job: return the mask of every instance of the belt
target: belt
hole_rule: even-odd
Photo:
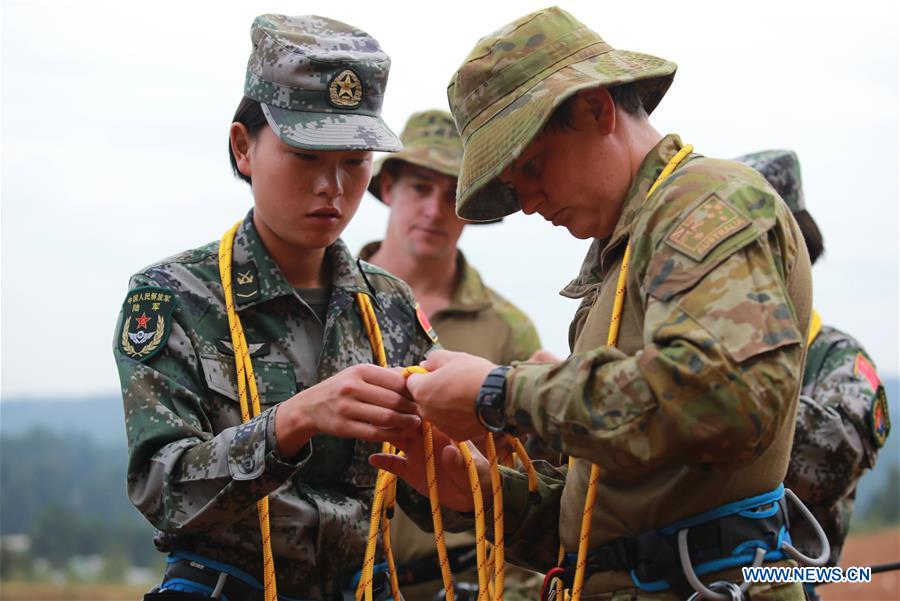
[[[262,601],[264,597],[264,588],[261,582],[249,574],[235,567],[188,552],[178,550],[172,552],[168,558],[163,580],[158,592],[163,595],[168,592],[181,592],[205,594],[211,599],[215,591],[220,593],[218,598],[222,601]],[[376,574],[374,585],[376,600],[390,595],[390,585],[384,574]],[[348,596],[353,597],[353,591],[346,586],[347,590],[334,590],[335,599],[342,599]],[[278,594],[279,601],[312,601]]]
[[[678,537],[680,531],[686,530],[688,555],[695,574],[699,576],[735,567],[752,565],[757,548],[765,550],[764,561],[777,561],[787,557],[781,549],[783,542],[790,543],[789,526],[783,485],[773,491],[723,506],[680,521],[674,524],[633,537],[622,537],[607,542],[591,550],[586,557],[585,581],[594,573],[605,571],[628,571],[637,589],[652,593],[672,589],[684,599],[694,592],[685,575],[680,563]],[[555,577],[561,579],[566,588],[571,588],[577,561],[577,553],[567,553],[561,567],[549,571],[545,580],[545,591]]]

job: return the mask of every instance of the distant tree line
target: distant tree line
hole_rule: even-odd
[[[64,568],[73,556],[102,555],[125,567],[158,565],[160,556],[152,544],[153,528],[131,505],[127,498],[125,481],[127,454],[124,448],[98,444],[83,434],[68,437],[45,429],[36,429],[24,434],[0,436],[0,535],[24,534],[31,540],[27,553],[4,553],[0,561],[0,578],[7,579],[9,570],[29,559],[43,558],[56,568]]]
[[[33,559],[41,558],[54,567],[63,569],[74,556],[100,555],[111,560],[112,572],[121,572],[128,566],[159,566],[162,558],[152,545],[153,527],[131,506],[126,493],[126,475],[127,454],[124,445],[99,444],[84,434],[68,436],[46,429],[35,429],[25,433],[0,436],[0,535],[23,534],[30,538],[30,547],[26,553],[0,553],[0,579],[6,580],[27,569]],[[877,469],[878,485],[873,499],[862,512],[854,517],[854,529],[869,530],[900,523],[900,467],[893,457],[885,456]]]

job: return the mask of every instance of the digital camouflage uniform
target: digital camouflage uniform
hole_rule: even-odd
[[[570,328],[571,356],[560,364],[516,365],[507,373],[507,417],[517,433],[535,433],[555,449],[577,458],[573,469],[541,476],[540,502],[531,502],[524,473],[502,470],[508,559],[543,571],[555,565],[560,541],[568,553],[577,549],[590,464],[599,464],[602,474],[591,525],[590,548],[618,537],[632,537],[699,513],[777,488],[787,469],[811,303],[810,268],[801,235],[784,202],[759,174],[737,163],[689,155],[648,199],[647,192],[665,165],[683,145],[677,136],[669,135],[647,154],[637,171],[611,238],[593,242],[579,274],[562,294],[583,299]],[[675,64],[650,56],[614,50],[567,13],[554,7],[522,18],[481,39],[452,80],[447,93],[466,148],[457,200],[457,212],[465,218],[492,219],[519,209],[514,190],[495,179],[540,130],[554,108],[578,89],[635,82],[647,112],[654,109],[674,76]],[[585,599],[676,599],[675,593],[638,591],[627,572],[606,571],[593,574],[585,583]],[[617,348],[605,346],[619,267],[628,241],[633,245]],[[800,584],[752,586],[752,599],[803,599]],[[739,569],[703,578],[741,580]]]
[[[858,482],[865,470],[873,468],[879,451],[890,431],[890,421],[884,388],[867,353],[859,342],[849,335],[833,327],[822,326],[810,342],[798,409],[795,436],[785,485],[794,490],[812,512],[825,531],[831,546],[829,565],[839,565],[841,552],[849,528]],[[737,159],[759,171],[782,196],[793,213],[806,210],[799,161],[794,151],[770,150],[742,156]],[[820,551],[817,537],[806,522],[792,512],[792,538],[796,546],[807,555],[814,556]]]
[[[478,271],[467,262],[462,252],[457,250],[457,283],[448,306],[427,317],[440,339],[442,348],[478,355],[495,363],[506,364],[527,359],[541,347],[536,329],[528,316],[512,303],[484,284]],[[404,161],[454,177],[458,175],[463,149],[451,114],[445,111],[431,110],[417,113],[410,117],[401,135],[404,150],[386,157],[375,167],[369,191],[381,201],[380,175],[386,164]],[[433,533],[421,531],[407,515],[400,509],[391,521],[394,556],[398,566],[433,556],[436,569],[438,565]],[[507,601],[532,600],[538,595],[543,577],[514,566],[507,566],[504,595]],[[401,586],[406,601],[430,601],[436,593],[444,588],[440,577],[425,583]],[[447,533],[445,539],[448,549],[467,547],[472,549],[471,559],[474,563],[474,533]],[[454,573],[455,581],[477,583],[477,575],[473,569]],[[380,242],[371,242],[360,251],[360,258],[368,261],[380,248]]]
[[[383,335],[389,366],[417,365],[433,345],[417,322],[413,299],[407,285],[378,268],[355,260],[340,240],[330,247],[325,255],[333,270],[331,295],[318,363],[307,361],[312,312],[291,287],[265,249],[248,216],[236,237],[233,262],[236,284],[237,309],[245,330],[259,386],[262,414],[242,425],[235,378],[233,353],[218,271],[218,242],[192,250],[146,268],[131,278],[129,294],[117,327],[115,354],[121,380],[129,445],[128,492],[133,503],[160,531],[183,536],[168,540],[167,545],[235,566],[261,579],[260,531],[254,503],[269,494],[272,540],[279,591],[286,595],[312,599],[330,595],[333,581],[358,570],[364,556],[375,471],[367,465],[367,456],[380,450],[380,444],[319,435],[295,458],[280,457],[274,435],[274,414],[277,404],[355,364],[375,362],[354,298],[358,291],[371,296]],[[128,299],[146,293],[171,295],[170,310],[151,319],[147,328],[155,328],[154,319],[171,318],[171,333],[158,352],[142,360],[122,350],[121,337],[136,330],[135,316],[155,314],[139,301],[139,314]]]
[[[245,332],[260,393],[261,414],[242,424],[230,332],[219,274],[217,241],[163,260],[134,275],[116,328],[114,352],[121,380],[129,448],[128,491],[131,501],[160,532],[161,550],[186,552],[237,568],[262,582],[261,534],[255,503],[267,494],[270,502],[271,538],[279,593],[295,598],[328,600],[363,563],[375,473],[366,460],[381,445],[317,434],[295,457],[280,457],[274,432],[277,404],[351,366],[375,361],[354,297],[360,292],[370,297],[382,333],[389,366],[417,365],[434,344],[418,323],[412,294],[404,283],[376,267],[356,261],[340,239],[326,249],[324,259],[331,275],[330,292],[324,323],[292,287],[265,248],[253,224],[251,211],[236,233],[232,259],[235,304]],[[261,16],[252,27],[254,46],[244,93],[265,104],[271,125],[286,143],[306,149],[300,124],[286,131],[282,125],[298,118],[296,107],[323,110],[300,113],[310,125],[318,118],[338,124],[318,123],[322,144],[332,148],[355,146],[388,151],[398,142],[377,115],[388,61],[373,39],[349,26],[318,17]],[[377,98],[372,113],[348,129],[329,90],[349,71],[369,86],[364,90]],[[311,57],[335,59],[312,63]]]

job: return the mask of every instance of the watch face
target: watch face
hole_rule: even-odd
[[[482,406],[481,411],[482,419],[486,425],[496,428],[501,428],[505,426],[505,415],[503,411],[493,406]]]

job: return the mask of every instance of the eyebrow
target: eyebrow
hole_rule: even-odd
[[[436,179],[435,174],[431,171],[426,169],[415,167],[409,167],[404,174],[409,177],[419,179],[430,181],[434,181]]]

